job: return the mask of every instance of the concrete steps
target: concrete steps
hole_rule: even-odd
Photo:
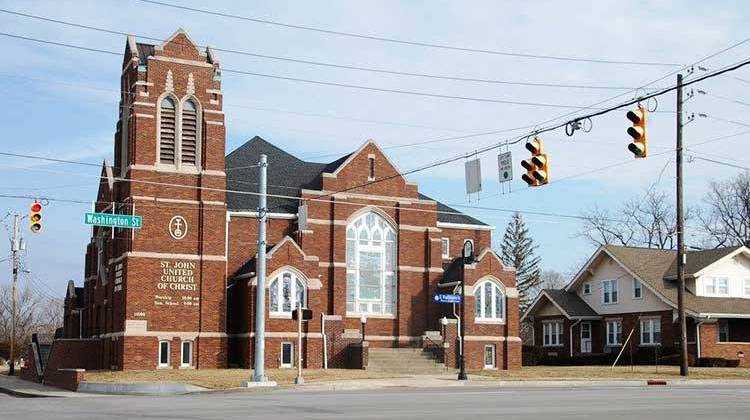
[[[367,370],[375,372],[414,374],[442,374],[448,371],[443,363],[439,363],[434,354],[430,352],[426,352],[419,348],[369,348],[369,357]]]

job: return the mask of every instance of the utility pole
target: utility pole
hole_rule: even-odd
[[[18,228],[19,214],[16,212],[14,216],[14,223],[11,249],[12,247],[12,313],[10,345],[10,350],[9,359],[10,363],[9,370],[9,375],[13,377],[15,369],[15,339],[16,335],[17,289],[17,285],[19,264],[18,253],[20,249],[19,226]]]
[[[255,331],[255,338],[254,371],[253,382],[260,383],[264,383],[268,381],[264,373],[265,349],[265,294],[266,260],[266,234],[267,212],[267,155],[260,155],[259,170],[259,202],[258,213],[259,219],[256,263],[257,269],[256,277],[257,281],[256,290]]]
[[[680,354],[681,358],[680,371],[680,376],[688,376],[688,355],[686,329],[685,298],[685,289],[684,266],[686,262],[686,258],[684,244],[684,228],[683,193],[683,141],[682,137],[683,125],[683,78],[682,74],[677,74],[677,96],[676,131],[676,199],[677,235],[677,269],[678,291],[678,316],[680,327]]]

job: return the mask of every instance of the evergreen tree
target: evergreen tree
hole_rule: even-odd
[[[534,255],[537,247],[530,236],[529,231],[522,217],[519,213],[515,213],[506,227],[501,246],[501,254],[504,265],[516,268],[516,284],[519,294],[519,302],[521,311],[525,310],[540,287],[542,282],[540,266],[540,257]]]

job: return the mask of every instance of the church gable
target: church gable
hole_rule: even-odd
[[[207,61],[206,54],[198,49],[198,46],[194,43],[183,29],[179,29],[163,43],[155,47],[155,55],[160,56],[166,56],[179,59],[199,61]]]
[[[323,190],[330,191],[339,191],[346,190],[351,193],[418,198],[417,188],[415,184],[409,183],[400,173],[398,169],[373,140],[368,140],[365,144],[352,154],[332,172],[323,172],[322,177]]]

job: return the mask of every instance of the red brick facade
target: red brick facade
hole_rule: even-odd
[[[80,321],[72,311],[76,305],[66,305],[65,337],[97,338],[102,346],[95,357],[100,368],[125,369],[252,367],[254,357],[255,265],[258,222],[257,211],[227,209],[223,99],[220,67],[211,50],[199,51],[185,33],[180,30],[162,46],[147,46],[128,39],[122,75],[122,114],[115,137],[114,173],[131,181],[108,184],[104,168],[96,210],[102,213],[136,214],[144,217],[140,230],[95,228],[86,255],[86,277]],[[335,168],[321,173],[317,189],[302,188],[300,198],[307,207],[307,228],[300,230],[296,214],[270,209],[266,288],[278,273],[293,272],[305,285],[306,303],[315,316],[303,325],[303,366],[308,367],[342,367],[367,363],[366,351],[358,350],[359,363],[352,360],[353,345],[363,339],[358,335],[361,314],[347,311],[347,226],[360,215],[374,213],[395,231],[395,262],[396,306],[390,315],[368,315],[365,338],[370,347],[421,346],[426,331],[439,331],[441,316],[454,317],[431,298],[446,281],[444,266],[460,254],[463,241],[471,239],[483,258],[467,270],[467,286],[483,281],[494,281],[503,292],[505,317],[499,322],[475,323],[473,295],[467,287],[467,356],[470,368],[480,368],[485,345],[495,345],[498,369],[520,367],[519,313],[514,271],[504,267],[490,249],[492,232],[488,225],[438,222],[437,202],[420,195],[415,184],[406,181],[374,142],[368,142]],[[163,98],[173,98],[177,114],[189,108],[187,100],[197,104],[198,136],[195,166],[179,160],[185,155],[185,117],[175,123],[175,164],[164,164],[158,139],[170,137],[169,108],[162,108]],[[292,343],[296,360],[296,321],[269,312],[269,293],[266,289],[266,367],[280,367],[282,343]],[[443,258],[441,238],[450,239],[449,258]],[[190,357],[184,356],[182,342],[189,342]],[[384,181],[369,184],[373,174]],[[169,357],[160,354],[160,348],[169,349]]]

